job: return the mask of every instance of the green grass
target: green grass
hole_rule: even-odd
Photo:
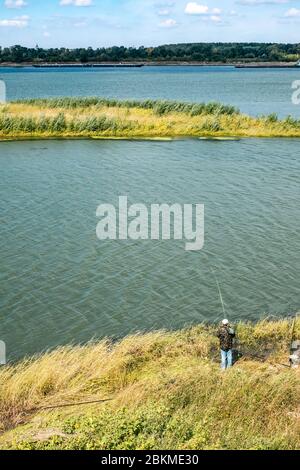
[[[64,98],[44,99],[33,99],[17,101],[15,103],[23,104],[24,102],[32,106],[56,109],[58,108],[71,109],[71,110],[81,108],[87,109],[95,106],[101,108],[105,107],[112,108],[122,108],[133,109],[131,108],[150,110],[154,111],[158,115],[169,114],[175,112],[186,113],[195,116],[205,114],[225,114],[230,115],[239,113],[238,109],[230,105],[224,105],[218,102],[204,103],[192,103],[175,101],[161,100],[123,100],[102,98],[92,97],[82,98],[62,97]]]
[[[300,449],[300,410],[299,406],[300,386],[300,370],[287,368],[291,333],[291,322],[287,320],[265,321],[255,324],[241,323],[236,326],[240,350],[245,354],[230,371],[221,372],[219,367],[218,346],[215,326],[201,325],[174,332],[162,331],[130,336],[114,344],[107,340],[82,346],[65,347],[0,369],[0,449]],[[112,400],[101,404],[80,405],[43,411],[41,407],[107,398]],[[300,320],[295,326],[295,335],[300,337]],[[255,359],[248,354],[254,352],[265,359]]]
[[[93,98],[58,98],[54,99],[36,99],[13,102],[0,106],[0,139],[4,140],[36,138],[166,138],[203,137],[300,137],[300,121],[290,116],[281,120],[274,114],[255,118],[242,114],[235,107],[218,103],[188,103],[172,101],[150,100],[141,101],[133,100],[122,101],[113,99]]]

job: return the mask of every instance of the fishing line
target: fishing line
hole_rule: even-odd
[[[226,316],[225,304],[224,303],[222,294],[219,282],[217,277],[214,271],[211,266],[209,266],[210,270],[211,271],[216,282],[216,283],[218,290],[220,301],[221,303],[224,316]]]
[[[219,281],[215,272],[210,264],[210,263],[207,252],[206,254],[205,252],[204,254],[206,258],[209,269],[211,272],[216,283],[216,284],[218,291],[219,297],[222,307],[223,314],[224,316],[223,318],[227,317],[226,316],[226,311],[222,293]],[[221,318],[219,317],[216,319],[218,320]]]

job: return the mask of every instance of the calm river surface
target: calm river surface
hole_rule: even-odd
[[[135,330],[179,327],[204,320],[218,321],[222,315],[217,286],[211,268],[215,271],[222,289],[228,317],[234,320],[259,318],[264,314],[282,315],[294,312],[299,308],[300,244],[300,225],[299,184],[300,178],[299,139],[266,140],[246,139],[238,142],[215,142],[192,140],[167,142],[73,141],[15,142],[0,143],[1,268],[0,277],[0,337],[6,341],[10,359],[58,345],[111,335],[120,336]],[[201,252],[186,252],[182,241],[99,242],[96,237],[96,208],[101,201],[117,204],[119,195],[128,195],[129,202],[158,203],[205,203],[205,246]]]
[[[138,69],[57,69],[51,70],[47,69],[21,68],[0,68],[0,79],[6,80],[8,100],[33,97],[76,96],[99,96],[142,99],[147,98],[168,99],[200,102],[205,101],[219,101],[237,106],[244,112],[253,115],[275,113],[284,118],[289,114],[300,117],[300,106],[292,105],[292,83],[296,80],[300,80],[300,67],[296,69],[236,69],[232,67],[201,67],[185,66],[161,67],[157,66]]]

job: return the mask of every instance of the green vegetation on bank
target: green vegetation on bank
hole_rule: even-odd
[[[195,61],[204,62],[221,62],[225,63],[242,62],[290,62],[297,61],[300,57],[300,44],[258,43],[187,43],[185,44],[175,44],[163,45],[155,47],[142,47],[137,48],[120,46],[105,48],[79,48],[75,49],[63,48],[58,48],[44,49],[37,46],[36,48],[28,48],[17,45],[10,47],[0,48],[0,64],[5,62],[21,64],[24,63],[65,63],[112,62],[119,62],[123,61],[134,62],[191,62]]]
[[[11,102],[0,106],[0,139],[5,140],[28,138],[88,138],[164,138],[197,137],[300,137],[300,120],[290,116],[281,120],[274,114],[258,117],[252,117],[242,114],[235,107],[218,103],[188,103],[172,101],[152,100],[129,100],[123,101],[114,99],[94,98],[58,98],[56,99],[37,99]]]
[[[0,369],[0,449],[245,449],[300,449],[300,412],[299,407],[300,385],[300,370],[287,367],[291,334],[291,320],[270,321],[266,320],[256,324],[244,323],[237,324],[238,348],[245,354],[232,368],[223,373],[220,369],[215,325],[200,325],[174,332],[155,332],[130,336],[115,344],[107,340],[82,346],[63,347],[51,352]],[[108,398],[112,400],[103,403],[44,410],[38,408]],[[295,336],[300,337],[300,321],[297,320],[294,330]]]

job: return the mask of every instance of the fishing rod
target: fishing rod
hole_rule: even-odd
[[[224,316],[225,318],[226,314],[225,305],[224,303],[222,294],[219,282],[217,277],[214,271],[211,266],[209,266],[214,278],[215,279],[218,290],[220,301],[221,303]]]

